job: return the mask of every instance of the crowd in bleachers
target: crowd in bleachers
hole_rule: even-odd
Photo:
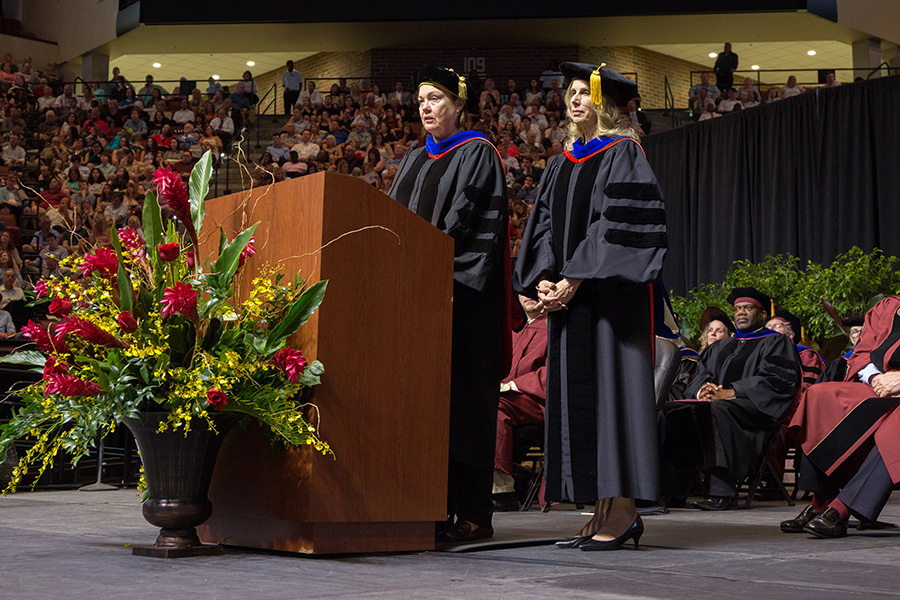
[[[78,90],[74,84],[61,82],[53,65],[39,70],[26,55],[20,63],[7,53],[0,69],[0,134],[3,146],[0,159],[0,267],[11,270],[14,289],[27,289],[41,278],[73,275],[62,260],[95,245],[110,244],[110,227],[131,227],[140,233],[142,204],[156,169],[167,166],[187,177],[197,159],[210,148],[217,158],[251,117],[257,89],[248,71],[230,93],[212,78],[205,92],[185,80],[169,92],[148,74],[143,84],[132,84],[114,68],[112,81],[102,83],[95,79]],[[9,298],[18,295],[7,291],[0,300],[0,309],[11,309]],[[25,311],[12,309],[14,326],[21,327]]]

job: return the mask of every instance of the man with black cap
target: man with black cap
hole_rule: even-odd
[[[864,316],[855,316],[842,320],[841,324],[848,335],[851,346],[843,355],[839,356],[828,363],[825,369],[817,381],[817,383],[830,382],[838,382],[843,381],[847,373],[848,367],[848,362],[852,355],[856,346],[860,339],[864,323]]]
[[[780,308],[775,311],[775,315],[767,321],[766,328],[786,335],[794,341],[798,352],[803,377],[800,392],[804,391],[819,379],[825,368],[825,361],[818,352],[800,344],[802,336],[802,325],[797,317],[785,309]]]
[[[737,485],[760,460],[777,422],[792,404],[801,379],[797,351],[790,339],[764,327],[773,304],[769,297],[755,289],[747,287],[733,289],[727,300],[733,305],[737,331],[733,338],[716,342],[701,356],[697,374],[685,391],[686,397],[699,400],[697,416],[704,421],[700,428],[709,427],[705,445],[711,445],[710,458],[709,499],[697,503],[697,507],[706,510],[726,510],[734,504]],[[667,421],[667,437],[680,435],[679,429]]]

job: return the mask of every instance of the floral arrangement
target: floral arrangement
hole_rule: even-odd
[[[305,417],[311,387],[319,383],[324,367],[317,361],[308,364],[300,351],[286,347],[286,340],[307,321],[322,301],[327,281],[308,286],[298,277],[287,285],[277,268],[264,267],[254,278],[248,299],[237,303],[233,296],[246,259],[255,253],[254,224],[229,241],[221,228],[217,258],[200,261],[198,235],[204,219],[204,203],[211,173],[211,155],[208,151],[195,165],[187,185],[171,168],[157,170],[153,179],[160,199],[151,191],[145,198],[142,217],[144,241],[134,229],[112,230],[112,248],[95,248],[82,257],[66,259],[80,277],[42,281],[35,293],[57,320],[50,328],[31,322],[22,330],[38,349],[22,349],[4,358],[3,362],[30,365],[42,371],[43,379],[16,393],[24,403],[0,429],[0,456],[16,439],[30,437],[36,442],[21,459],[6,490],[11,492],[32,466],[39,465],[36,481],[61,450],[70,453],[75,463],[88,452],[98,436],[113,431],[124,417],[136,417],[142,411],[161,411],[169,413],[161,428],[189,429],[199,424],[214,428],[211,415],[230,412],[250,416],[262,423],[273,440],[296,445],[310,444],[324,454],[333,454]],[[184,226],[181,234],[171,220],[164,228],[161,206]]]

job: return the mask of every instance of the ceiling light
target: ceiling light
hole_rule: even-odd
[[[151,65],[155,68],[160,68],[161,66],[161,64],[157,62],[156,62]]]
[[[247,66],[251,67],[255,66],[256,63],[253,61],[247,61],[246,64]]]
[[[814,50],[810,50],[806,53],[810,56],[812,56],[816,55],[816,51]]]
[[[716,52],[711,52],[707,55],[711,58],[715,58],[718,56]]]
[[[760,68],[760,66],[758,65],[752,65],[751,68],[753,70],[759,70]]]
[[[220,79],[220,76],[216,74],[213,74],[212,76],[213,80],[217,80],[216,81]]]

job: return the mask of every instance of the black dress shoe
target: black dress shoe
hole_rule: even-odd
[[[591,534],[586,536],[578,536],[555,542],[555,546],[558,548],[576,548],[585,542],[591,539]]]
[[[801,533],[804,531],[803,527],[816,517],[818,513],[815,510],[812,505],[808,505],[798,516],[790,520],[782,521],[780,525],[782,531],[786,533]]]
[[[479,527],[474,530],[467,520],[460,519],[452,526],[441,532],[438,536],[438,541],[446,543],[456,543],[479,540],[492,537],[494,532],[491,527]]]
[[[861,531],[866,530],[875,530],[896,529],[898,526],[894,523],[878,521],[879,520],[872,521],[864,518],[860,518],[857,525],[857,529]]]
[[[849,518],[842,519],[839,512],[835,509],[831,507],[827,507],[822,513],[807,523],[803,528],[806,532],[821,538],[838,538],[847,536],[847,531]]]
[[[514,492],[506,492],[508,493],[493,494],[492,500],[493,502],[494,512],[513,512],[518,510],[519,508],[516,496]]]
[[[636,550],[639,549],[639,542],[640,538],[644,532],[644,527],[640,516],[637,516],[632,525],[620,536],[612,540],[599,540],[589,539],[578,546],[583,551],[599,551],[618,550],[623,548],[625,543],[630,539],[634,539],[634,546]]]
[[[726,497],[714,496],[702,501],[695,502],[695,506],[700,509],[706,511],[722,511],[730,509],[734,506],[736,498],[734,497]]]

